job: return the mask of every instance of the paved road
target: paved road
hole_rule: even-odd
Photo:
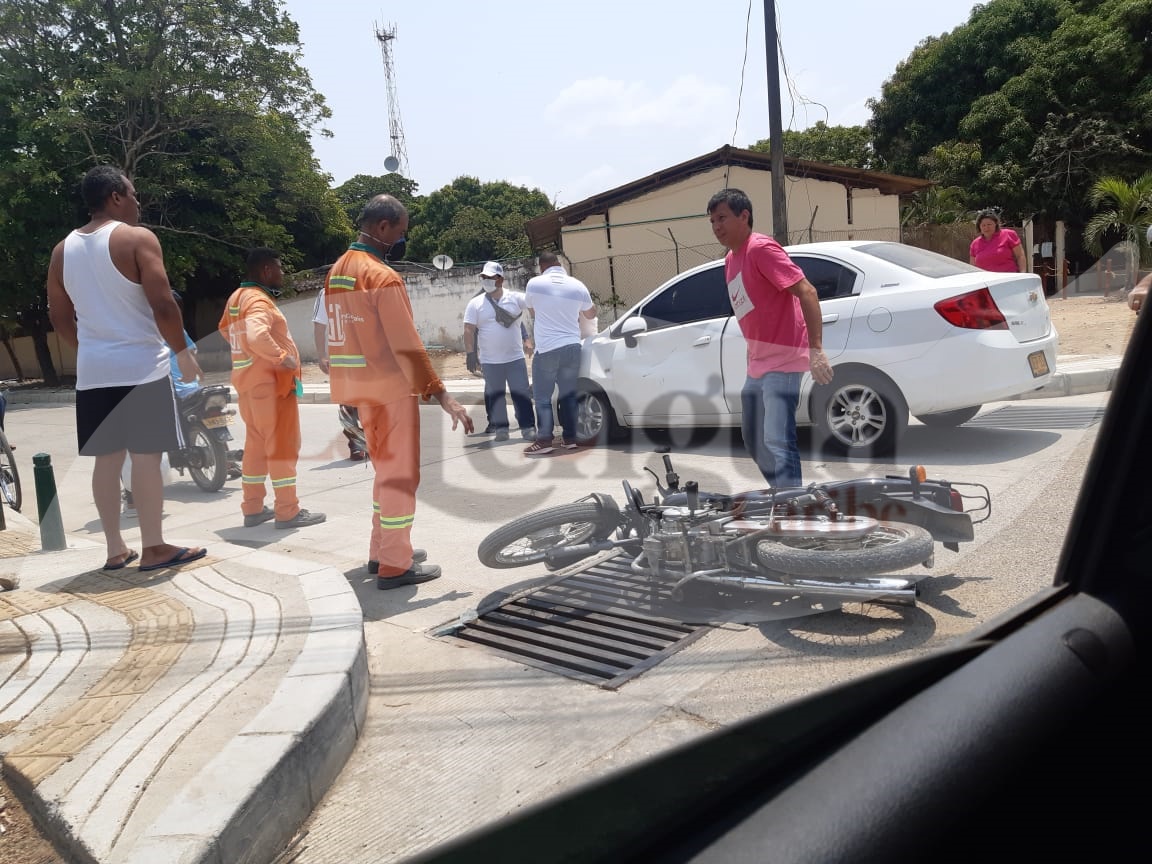
[[[348,575],[363,608],[372,684],[366,729],[347,767],[313,815],[300,846],[299,863],[394,861],[560,790],[797,696],[927,650],[996,616],[1050,583],[1061,541],[1097,428],[1088,421],[1107,393],[987,406],[970,428],[943,431],[912,425],[895,464],[873,465],[830,460],[804,462],[809,480],[901,472],[911,463],[925,463],[932,475],[988,484],[995,502],[991,518],[977,528],[977,541],[956,554],[941,550],[917,609],[862,608],[821,616],[796,617],[761,625],[719,627],[638,678],[611,692],[429,636],[495,592],[533,574],[485,570],[475,560],[476,545],[491,529],[526,512],[601,491],[618,495],[625,477],[649,494],[653,486],[641,466],[660,464],[654,446],[671,443],[677,472],[707,489],[732,491],[761,485],[737,441],[724,432],[705,444],[682,451],[678,441],[639,436],[629,444],[528,462],[516,442],[498,446],[452,432],[437,408],[423,409],[423,474],[414,538],[445,571],[444,579],[416,588],[379,593],[363,571],[369,523],[370,469],[347,460],[333,406],[302,405],[305,448],[299,473],[303,505],[330,513],[329,525],[264,545],[266,551],[323,559]],[[90,460],[76,460],[71,407],[15,407],[8,420],[31,501],[31,455],[41,450],[53,454],[66,530],[99,540],[98,522],[89,498]],[[179,478],[170,486],[167,521],[184,541],[212,542],[205,526],[238,509],[238,483],[211,497]],[[216,528],[215,533],[235,541],[242,532]]]

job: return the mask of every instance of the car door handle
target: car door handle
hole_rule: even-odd
[[[693,344],[694,347],[704,346],[709,344],[711,340],[711,335],[706,335],[697,339]]]
[[[833,323],[837,321],[839,316],[838,313],[830,313],[823,316],[822,323],[828,324],[829,323]]]

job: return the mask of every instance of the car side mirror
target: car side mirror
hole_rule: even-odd
[[[625,321],[622,325],[621,330],[626,346],[630,348],[636,347],[637,343],[636,336],[647,331],[647,322],[641,317],[635,316]]]

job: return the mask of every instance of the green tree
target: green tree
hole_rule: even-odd
[[[408,234],[407,258],[428,261],[436,254],[444,253],[461,262],[472,262],[490,259],[525,256],[532,253],[524,227],[526,221],[553,210],[552,204],[542,191],[513,185],[503,181],[482,182],[476,177],[462,176],[419,201]]]
[[[160,235],[174,285],[188,289],[190,300],[226,292],[239,276],[244,249],[255,244],[277,245],[289,266],[312,266],[331,259],[352,234],[348,220],[311,152],[311,136],[329,112],[300,63],[299,32],[278,0],[133,0],[5,0],[0,7],[0,243],[7,261],[0,275],[0,316],[18,320],[36,342],[45,374],[52,375],[42,294],[50,248],[86,216],[79,202],[78,181],[87,168],[99,163],[116,164],[133,177],[143,201],[142,220]]]
[[[783,134],[783,149],[787,156],[806,160],[869,170],[885,170],[884,160],[878,156],[872,144],[872,132],[865,126],[829,126],[823,121],[819,121],[813,126],[802,131],[786,130]],[[770,138],[758,141],[749,148],[754,151],[768,153],[771,146]]]
[[[353,225],[366,201],[379,194],[388,194],[395,197],[411,210],[417,199],[418,182],[394,173],[376,176],[364,174],[357,174],[333,190],[346,214]]]
[[[1100,210],[1088,220],[1084,230],[1085,246],[1098,257],[1102,252],[1104,239],[1110,235],[1125,244],[1129,287],[1134,284],[1136,272],[1146,249],[1145,234],[1147,226],[1152,220],[1152,172],[1148,172],[1132,183],[1117,177],[1104,177],[1095,182],[1089,193],[1089,203]]]
[[[966,190],[971,208],[996,204],[1015,216],[1053,213],[1073,223],[1088,218],[1087,193],[1094,179],[1106,171],[1130,177],[1147,170],[1152,142],[1152,53],[1147,50],[1147,35],[1152,29],[1152,3],[1126,0],[992,0],[975,8],[966,24],[920,43],[883,86],[880,98],[870,102],[875,147],[895,172],[928,177]],[[980,161],[938,158],[947,154],[979,153]]]

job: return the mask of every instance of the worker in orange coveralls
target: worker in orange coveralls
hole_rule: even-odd
[[[434,370],[414,323],[412,309],[403,280],[387,261],[400,259],[409,218],[405,206],[391,195],[377,195],[368,202],[358,218],[359,237],[331,267],[324,287],[328,318],[328,356],[332,403],[356,406],[364,430],[368,452],[374,468],[373,513],[367,572],[377,575],[377,587],[383,590],[430,581],[441,576],[441,567],[425,563],[426,552],[412,547],[411,536],[420,472],[419,398],[436,400],[451,417],[453,431],[462,423],[467,434],[475,428],[465,409],[449,395]]]
[[[283,273],[278,251],[263,247],[250,250],[246,264],[247,280],[230,296],[218,329],[231,346],[232,379],[245,429],[242,469],[244,527],[254,527],[275,518],[276,529],[291,529],[325,522],[325,514],[301,509],[296,490],[296,468],[301,443],[298,398],[300,356],[285,319],[274,301],[281,293]],[[266,480],[271,479],[275,509],[265,506]]]

